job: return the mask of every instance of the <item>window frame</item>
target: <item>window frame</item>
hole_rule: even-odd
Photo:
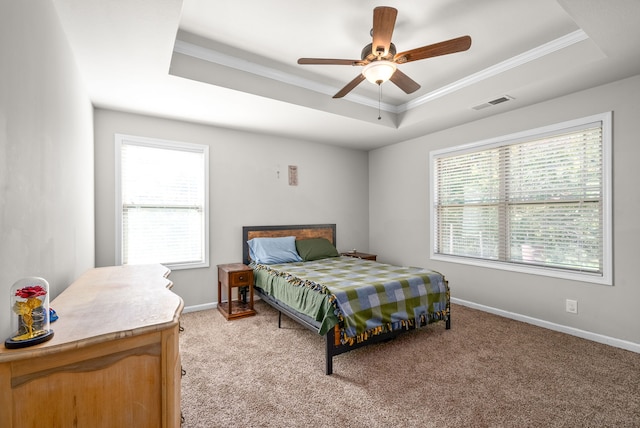
[[[430,243],[430,259],[496,269],[606,285],[613,285],[613,263],[612,182],[612,111],[533,129],[462,145],[435,150],[429,152],[430,183],[429,187]],[[513,262],[492,260],[453,255],[441,254],[436,252],[436,240],[438,229],[436,200],[438,200],[437,189],[437,173],[436,162],[438,158],[466,154],[529,141],[540,138],[558,135],[571,130],[583,128],[595,122],[601,122],[602,126],[602,245],[603,258],[602,273],[596,273],[573,271],[551,267],[517,264]]]
[[[186,263],[164,263],[162,264],[172,270],[204,268],[210,267],[209,232],[209,145],[207,145],[128,135],[115,133],[115,265],[123,265],[123,214],[122,191],[122,146],[127,144],[153,148],[176,150],[203,153],[204,173],[203,235],[203,256],[201,261]]]

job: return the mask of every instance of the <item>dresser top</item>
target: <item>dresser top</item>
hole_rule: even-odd
[[[161,330],[177,323],[183,307],[182,299],[171,291],[172,282],[167,278],[171,270],[159,264],[150,265],[131,265],[97,268],[88,270],[51,302],[50,307],[54,309],[60,319],[50,324],[50,329],[54,331],[54,337],[49,341],[38,345],[17,349],[10,349],[0,346],[0,362],[55,353],[60,351]]]

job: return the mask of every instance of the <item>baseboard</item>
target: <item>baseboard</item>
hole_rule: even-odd
[[[213,302],[209,303],[184,307],[182,313],[186,313],[199,311],[218,308],[217,307],[217,303],[216,302]]]
[[[217,302],[213,302],[209,303],[198,305],[189,306],[184,308],[182,312],[182,313],[186,313],[199,311],[218,308],[217,307]],[[254,296],[254,301],[260,300],[260,296]]]
[[[615,338],[563,325],[558,324],[535,318],[491,307],[456,298],[451,298],[451,302],[457,304],[508,318],[545,328],[575,336],[585,339],[638,353],[640,353],[640,344]],[[455,315],[452,316],[453,325],[455,326]]]

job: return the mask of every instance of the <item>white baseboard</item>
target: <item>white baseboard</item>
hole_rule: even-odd
[[[620,348],[634,352],[640,353],[640,344],[611,337],[546,321],[515,313],[471,302],[455,298],[451,298],[451,302],[457,304],[490,313],[500,316],[520,321],[541,327],[575,336],[600,343]],[[452,318],[453,325],[455,326],[455,314]]]
[[[217,308],[217,302],[210,302],[212,303],[208,303],[199,305],[188,306],[184,308],[183,309],[182,313],[186,313],[199,311],[204,310],[213,309]],[[261,300],[259,296],[254,296],[254,300],[257,301],[257,300]]]
[[[213,302],[204,304],[197,305],[184,307],[182,313],[186,313],[199,311],[218,308],[217,307],[217,302]]]

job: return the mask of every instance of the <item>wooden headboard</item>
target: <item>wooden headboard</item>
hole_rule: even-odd
[[[249,250],[247,242],[248,240],[259,237],[275,237],[294,236],[298,239],[320,238],[326,238],[336,246],[336,224],[315,224],[313,225],[293,225],[271,226],[244,226],[242,234],[243,261],[244,265],[249,263]]]

